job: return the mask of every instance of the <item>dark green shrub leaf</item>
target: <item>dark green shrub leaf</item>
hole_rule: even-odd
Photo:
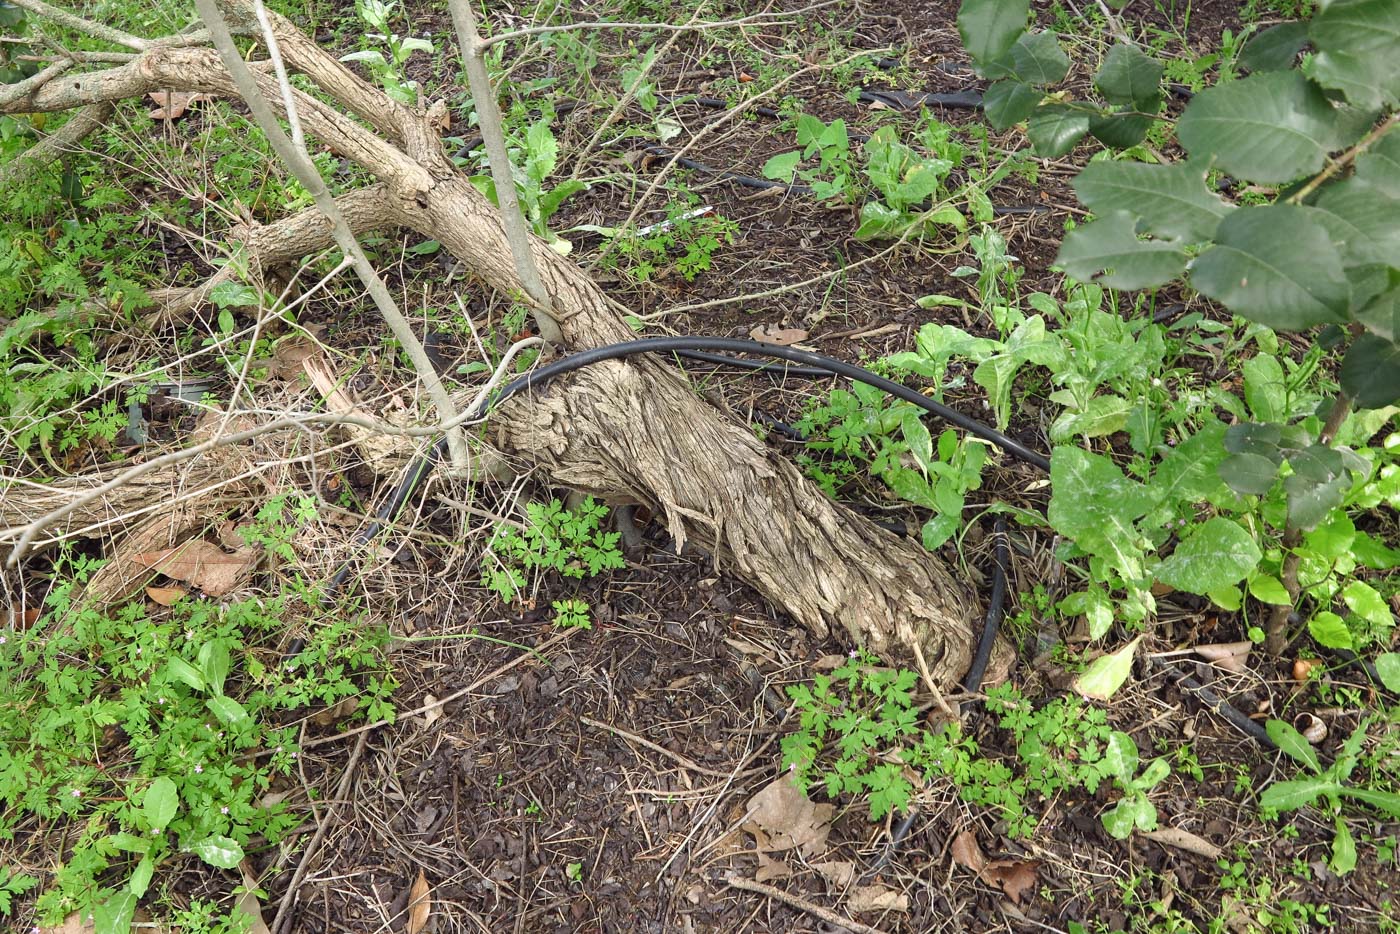
[[[1253,454],[1265,456],[1276,466],[1282,463],[1282,426],[1272,423],[1260,423],[1244,422],[1229,427],[1226,432],[1223,445],[1227,451],[1237,454]]]
[[[1322,5],[1310,23],[1309,36],[1316,51],[1313,61],[1313,74],[1322,85],[1339,90],[1356,106],[1369,110],[1400,106],[1400,6],[1392,0],[1333,0]]]
[[[1314,203],[1315,219],[1325,227],[1340,251],[1344,263],[1349,266],[1371,264],[1400,267],[1400,200],[1389,196],[1385,190],[1360,179],[1353,178],[1326,187]]]
[[[1222,589],[1243,580],[1257,566],[1262,554],[1252,536],[1237,523],[1222,517],[1214,517],[1196,528],[1157,569],[1156,578],[1178,590],[1201,594]]]
[[[1360,407],[1378,408],[1400,400],[1400,345],[1367,332],[1358,337],[1348,350],[1340,371],[1340,380],[1344,389],[1353,396]]]
[[[1062,81],[1068,72],[1070,61],[1059,44],[1057,35],[1052,30],[1023,34],[1012,47],[1010,54],[1010,69],[1015,77],[1028,84],[1042,87]]]
[[[1122,289],[1138,289],[1160,285],[1180,275],[1185,267],[1187,256],[1167,242],[1140,240],[1135,235],[1135,216],[1125,211],[1114,211],[1069,232],[1064,239],[1056,261],[1074,278],[1084,282],[1094,278],[1106,285]]]
[[[1020,81],[1012,79],[1007,79],[994,82],[988,87],[983,96],[984,112],[989,123],[997,130],[1004,130],[1028,118],[1043,96],[1042,92]]]
[[[1254,495],[1265,495],[1271,490],[1278,474],[1278,465],[1266,456],[1253,453],[1231,454],[1221,462],[1218,469],[1219,476],[1231,489],[1241,494]]]
[[[1140,218],[1146,231],[1161,237],[1179,239],[1188,242],[1200,242],[1210,239],[1220,222],[1235,207],[1205,188],[1206,164],[1202,162],[1186,162],[1163,165],[1105,161],[1090,164],[1071,182],[1079,198],[1096,215],[1115,210],[1130,211]]]
[[[1400,133],[1392,129],[1368,148],[1356,161],[1356,171],[1357,177],[1386,191],[1390,196],[1400,198]]]
[[[1009,51],[1026,27],[1030,5],[1029,0],[963,0],[956,20],[964,47],[975,62],[981,65],[990,64]]]
[[[1191,272],[1191,285],[1234,312],[1278,330],[1302,330],[1316,325],[1347,322],[1350,288],[1342,269],[1340,257],[1326,230],[1309,216],[1307,209],[1286,205],[1239,209],[1222,220],[1215,234],[1216,245],[1197,257]]]
[[[1135,45],[1119,42],[1109,50],[1094,80],[1095,85],[1111,103],[1122,105],[1134,105],[1152,100],[1159,92],[1163,71],[1162,63],[1144,53]]]
[[[1351,481],[1341,452],[1319,444],[1315,444],[1305,449],[1294,453],[1288,459],[1295,473],[1284,480],[1284,488],[1287,495],[1288,524],[1304,531],[1312,530],[1325,519],[1332,510],[1341,505]]]
[[[1241,179],[1264,183],[1282,183],[1321,170],[1328,153],[1352,143],[1365,128],[1330,103],[1319,88],[1295,72],[1265,72],[1212,87],[1198,93],[1177,123],[1177,138],[1193,157],[1208,158],[1214,155],[1217,167]]]
[[[1146,136],[1153,122],[1153,118],[1142,113],[1126,112],[1091,116],[1089,127],[1090,134],[1108,147],[1116,149],[1127,149],[1140,143]],[[1151,111],[1155,113],[1160,104],[1160,100],[1152,103]]]
[[[1045,158],[1057,158],[1068,153],[1089,130],[1089,114],[1061,105],[1046,105],[1036,109],[1029,119],[1027,134],[1038,155]]]
[[[1308,23],[1296,21],[1276,25],[1260,32],[1248,41],[1238,60],[1238,65],[1251,72],[1284,71],[1292,67],[1299,53],[1308,41]]]
[[[1368,306],[1356,313],[1356,319],[1373,335],[1387,341],[1400,341],[1400,287],[1381,294],[1371,301]]]

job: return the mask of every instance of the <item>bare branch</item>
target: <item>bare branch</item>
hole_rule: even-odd
[[[105,124],[114,107],[108,103],[87,105],[75,114],[55,132],[23,152],[0,172],[0,189],[9,189],[22,183],[66,152],[74,151],[85,137]]]
[[[31,93],[36,89],[71,68],[74,63],[70,60],[54,62],[32,76],[12,84],[0,86],[0,106]]]
[[[451,422],[456,416],[455,405],[408,321],[404,318],[353,234],[307,152],[287,137],[253,74],[238,51],[222,15],[212,0],[197,0],[196,5],[202,19],[211,32],[216,47],[227,71],[273,148],[311,195],[316,204],[333,223],[336,241],[344,254],[354,260],[356,273],[374,301],[378,310],[409,357],[443,422]],[[461,431],[453,429],[448,435],[454,469],[464,472],[467,468],[468,452]],[[296,108],[296,103],[289,95],[283,105],[289,113]],[[269,53],[277,54],[274,39]]]
[[[151,48],[151,42],[110,26],[90,21],[64,10],[52,6],[42,0],[10,0],[11,3],[37,15],[104,41],[141,51]]]
[[[483,43],[478,33],[470,0],[449,0],[449,7],[458,37],[464,67],[467,73],[482,137],[486,146],[504,232],[510,248],[517,275],[528,297],[535,307],[535,319],[540,333],[553,343],[562,343],[563,335],[553,309],[553,301],[544,285],[532,254],[528,232],[519,204],[505,142],[503,127],[494,92],[485,68]]]

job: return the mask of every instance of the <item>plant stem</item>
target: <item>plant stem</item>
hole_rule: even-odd
[[[1288,204],[1300,204],[1322,184],[1352,162],[1397,123],[1400,113],[1395,113],[1377,126],[1361,140],[1328,165],[1311,180],[1287,199]]]

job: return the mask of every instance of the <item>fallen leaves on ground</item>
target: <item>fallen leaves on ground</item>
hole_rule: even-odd
[[[812,868],[822,875],[832,887],[844,889],[853,883],[856,875],[854,861],[832,860],[824,862],[812,864]]]
[[[410,891],[410,898],[406,934],[420,934],[426,925],[430,917],[431,911],[430,887],[422,870],[419,874]]]
[[[955,863],[976,873],[983,882],[1001,889],[1015,904],[1019,904],[1023,895],[1037,884],[1040,860],[987,860],[972,830],[964,830],[955,837],[951,845],[951,855]]]
[[[210,101],[214,98],[210,94],[182,91],[158,91],[147,94],[158,106],[149,112],[149,116],[154,120],[177,119],[184,115],[187,109],[194,104]]]
[[[790,346],[798,343],[808,337],[808,331],[798,328],[778,328],[767,325],[761,325],[752,329],[750,335],[753,340],[782,346]]]
[[[847,907],[854,912],[874,912],[891,911],[908,912],[909,900],[907,895],[879,885],[853,887],[847,899]]]
[[[182,597],[187,596],[188,592],[185,588],[178,586],[171,586],[165,587],[152,585],[146,588],[146,594],[151,600],[160,605],[167,607],[171,606]]]
[[[1219,643],[1195,646],[1194,650],[1198,655],[1225,670],[1243,674],[1253,643],[1247,641],[1228,643]]]
[[[227,595],[249,577],[258,558],[258,549],[246,546],[230,553],[213,543],[199,539],[194,539],[173,548],[133,555],[134,562],[148,569],[156,571],[172,579],[194,585],[208,595],[216,597]]]
[[[261,906],[255,893],[258,889],[256,878],[246,858],[239,865],[242,881],[241,891],[237,898],[236,905],[237,910],[251,919],[246,934],[270,934],[269,928],[262,916]]]
[[[750,818],[744,829],[751,833],[757,828],[768,836],[767,845],[759,848],[776,852],[795,848],[808,858],[814,857],[824,849],[834,813],[834,806],[830,804],[816,804],[809,800],[790,775],[783,775],[753,796],[748,803]]]

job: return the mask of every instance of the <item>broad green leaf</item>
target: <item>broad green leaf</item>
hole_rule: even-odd
[[[1358,405],[1370,408],[1379,408],[1400,400],[1400,344],[1364,332],[1352,343],[1343,361],[1339,374],[1342,387],[1354,397]]]
[[[1310,217],[1306,209],[1287,205],[1239,209],[1222,220],[1215,234],[1216,245],[1200,255],[1191,266],[1191,285],[1236,313],[1278,330],[1301,330],[1321,324],[1346,323],[1350,291],[1338,253],[1326,231]]]
[[[1137,771],[1139,762],[1139,750],[1129,734],[1116,730],[1111,732],[1105,746],[1103,757],[1103,764],[1108,773],[1122,780],[1125,784],[1133,778]]]
[[[1350,553],[1357,534],[1354,523],[1345,513],[1339,511],[1304,536],[1303,545],[1304,549],[1330,562],[1336,562]]]
[[[1067,75],[1070,63],[1068,58],[1060,46],[1057,36],[1052,30],[1023,34],[1012,47],[1010,53],[1011,71],[1014,76],[1027,84],[1042,87],[1060,82]]]
[[[1156,504],[1155,494],[1142,484],[1127,478],[1110,459],[1074,447],[1062,446],[1054,449],[1051,460],[1052,497],[1047,514],[1052,527],[1092,554],[1102,555],[1129,581],[1141,577],[1142,543],[1134,522]]]
[[[1157,579],[1179,590],[1203,594],[1235,584],[1244,579],[1257,566],[1262,554],[1251,534],[1234,521],[1221,517],[1214,517],[1196,528],[1156,570]]]
[[[1260,806],[1270,808],[1282,812],[1294,810],[1313,804],[1320,795],[1337,789],[1337,784],[1329,779],[1311,777],[1302,779],[1276,782],[1269,786],[1260,796]]]
[[[978,65],[989,65],[1007,52],[1026,29],[1030,6],[1029,0],[963,0],[957,18],[957,24],[964,48]]]
[[[206,642],[200,648],[195,660],[211,694],[219,695],[223,693],[223,687],[231,665],[228,643],[224,640],[217,639]]]
[[[232,869],[236,867],[244,855],[242,848],[235,840],[224,836],[213,835],[189,846],[188,850],[208,864],[219,868]]]
[[[1151,761],[1144,770],[1142,775],[1134,781],[1134,785],[1141,790],[1145,791],[1151,789],[1164,780],[1170,775],[1170,766],[1165,758],[1160,757]]]
[[[1154,98],[1159,92],[1163,71],[1162,64],[1141,51],[1137,46],[1119,41],[1109,50],[1094,80],[1095,85],[1111,103],[1122,105],[1134,105]]]
[[[127,889],[138,899],[145,894],[152,879],[155,867],[155,862],[148,853],[139,862],[132,872],[127,884]]]
[[[205,702],[208,707],[222,723],[232,726],[240,724],[250,720],[247,712],[237,701],[225,696],[216,696],[210,698]]]
[[[169,777],[161,776],[153,780],[146,790],[143,800],[143,810],[148,824],[153,829],[164,830],[177,813],[179,801],[178,789]]]
[[[1332,870],[1339,875],[1344,875],[1354,870],[1357,862],[1357,853],[1354,839],[1347,825],[1343,815],[1339,814],[1334,818],[1336,831],[1333,843],[1332,859],[1330,865]]]
[[[1046,158],[1057,158],[1068,153],[1088,131],[1090,119],[1088,114],[1062,105],[1053,104],[1037,107],[1028,120],[1027,135],[1035,149],[1037,155]]]
[[[1256,575],[1249,580],[1249,589],[1251,596],[1262,603],[1277,605],[1292,605],[1292,600],[1284,584],[1276,577],[1269,575]]]
[[[1388,652],[1377,656],[1374,662],[1377,673],[1383,685],[1392,692],[1400,692],[1400,653]]]
[[[801,157],[801,153],[797,151],[777,154],[768,159],[762,169],[762,173],[765,178],[786,182],[791,182],[797,165]]]
[[[1272,489],[1278,474],[1278,465],[1268,457],[1254,453],[1231,454],[1219,464],[1218,472],[1221,479],[1234,491],[1248,495],[1265,495]]]
[[[526,137],[525,175],[541,184],[552,174],[557,163],[558,145],[548,122],[542,119],[528,126]]]
[[[1320,774],[1323,770],[1319,759],[1313,747],[1303,735],[1287,721],[1273,719],[1266,722],[1266,731],[1270,739],[1286,754],[1300,764],[1309,768],[1312,772]]]
[[[1164,505],[1203,499],[1217,489],[1221,481],[1217,469],[1226,456],[1223,444],[1226,428],[1222,422],[1212,421],[1203,426],[1198,432],[1177,445],[1162,461],[1153,473],[1150,486],[1160,496]]]
[[[1310,620],[1308,625],[1310,634],[1318,644],[1328,648],[1352,649],[1355,641],[1341,616],[1329,611],[1320,611]]]
[[[1075,691],[1086,698],[1107,701],[1123,685],[1130,673],[1136,649],[1143,636],[1139,636],[1117,651],[1100,657],[1089,664],[1082,673],[1075,678],[1072,685]]]
[[[1259,353],[1242,364],[1245,398],[1254,419],[1260,422],[1280,422],[1286,420],[1286,387],[1284,373],[1278,360],[1274,355]]]
[[[1080,281],[1096,280],[1110,287],[1130,290],[1157,286],[1172,280],[1184,271],[1187,257],[1185,253],[1165,241],[1139,240],[1135,235],[1136,216],[1126,211],[1114,211],[1066,233],[1056,261],[1072,277]]]
[[[1284,488],[1287,494],[1289,524],[1304,531],[1313,529],[1326,519],[1331,511],[1341,505],[1351,481],[1344,457],[1340,451],[1317,443],[1289,456],[1289,462],[1295,473],[1284,480]]]
[[[1020,81],[1012,79],[1004,79],[992,83],[983,94],[983,110],[988,121],[996,130],[1004,130],[1027,119],[1043,97],[1042,92]]]
[[[1058,611],[1067,616],[1083,615],[1087,622],[1090,639],[1096,641],[1108,633],[1113,621],[1113,606],[1108,592],[1098,585],[1090,585],[1088,589],[1071,594],[1059,602],[1057,606]]]
[[[1059,416],[1051,426],[1049,433],[1053,442],[1060,443],[1076,437],[1091,438],[1108,436],[1123,429],[1133,406],[1128,400],[1113,394],[1091,397],[1082,411],[1067,410]]]
[[[198,691],[202,691],[206,688],[204,678],[196,668],[179,656],[172,655],[167,658],[166,669],[167,674],[183,682]]]
[[[1196,95],[1177,123],[1177,138],[1193,158],[1209,159],[1214,156],[1216,167],[1243,180],[1262,183],[1283,183],[1321,170],[1329,153],[1354,142],[1358,128],[1356,118],[1339,112],[1317,87],[1296,71],[1262,73],[1210,87]]]
[[[1235,208],[1206,188],[1206,162],[1179,162],[1164,166],[1127,162],[1094,162],[1083,169],[1072,183],[1079,198],[1091,211],[1100,215],[1122,209],[1136,215],[1146,231],[1161,237],[1194,243],[1211,239],[1221,220]]]
[[[1247,42],[1238,60],[1238,65],[1251,72],[1274,71],[1285,71],[1292,68],[1298,54],[1307,43],[1308,24],[1304,22],[1295,21],[1278,24],[1260,32]]]
[[[1400,132],[1393,128],[1370,146],[1356,161],[1356,173],[1357,177],[1384,190],[1393,197],[1400,197]]]
[[[1376,297],[1364,308],[1356,313],[1356,318],[1366,330],[1378,338],[1391,342],[1400,341],[1400,288],[1394,288]]]
[[[1400,224],[1395,223],[1400,214],[1400,199],[1390,197],[1385,190],[1360,179],[1354,178],[1327,186],[1319,196],[1313,206],[1315,218],[1331,234],[1346,266],[1376,264],[1400,267]]]
[[[1369,110],[1400,106],[1400,9],[1400,5],[1391,0],[1333,0],[1321,4],[1309,27],[1309,36],[1315,49],[1312,72],[1317,81],[1326,87],[1340,90],[1354,105]]]
[[[1237,612],[1243,606],[1243,591],[1236,584],[1211,591],[1206,595],[1214,605],[1230,612]]]
[[[1116,149],[1127,149],[1137,145],[1145,138],[1154,121],[1152,117],[1142,113],[1128,112],[1121,112],[1102,115],[1091,115],[1089,127],[1090,134],[1108,147]],[[1160,100],[1153,103],[1149,110],[1154,113],[1160,106]]]
[[[1388,602],[1379,592],[1363,581],[1353,581],[1341,591],[1340,596],[1343,602],[1351,612],[1376,626],[1388,628],[1393,625],[1394,620]]]
[[[1390,548],[1372,536],[1366,533],[1357,533],[1351,554],[1358,564],[1377,570],[1389,570],[1400,566],[1400,549]]]
[[[209,300],[217,307],[221,309],[232,308],[257,307],[260,302],[260,291],[244,283],[225,281],[217,284],[209,291]]]
[[[93,923],[93,934],[129,934],[137,902],[137,896],[127,889],[113,894],[94,908],[92,917]]]
[[[1106,831],[1117,839],[1126,839],[1135,828],[1150,832],[1157,827],[1157,811],[1145,794],[1136,792],[1130,794],[1109,810],[1105,812],[1101,819]]]

